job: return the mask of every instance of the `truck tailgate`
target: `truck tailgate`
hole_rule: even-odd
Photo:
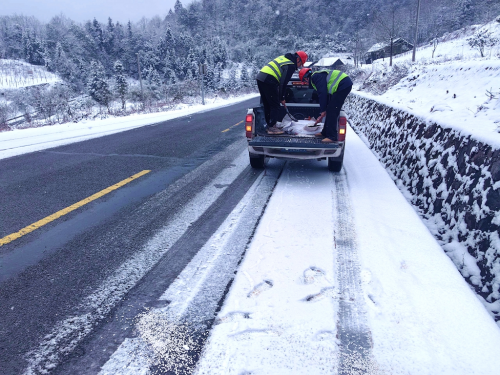
[[[254,147],[290,148],[309,149],[337,149],[342,147],[342,142],[324,143],[321,142],[321,138],[316,138],[277,136],[257,136],[249,141],[248,145]]]

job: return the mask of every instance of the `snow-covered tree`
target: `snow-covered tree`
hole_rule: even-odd
[[[8,103],[0,102],[0,129],[3,127],[7,128],[7,120],[11,117],[12,113],[12,106],[7,104]]]
[[[475,8],[474,7],[474,0],[457,0],[455,6],[456,15],[455,19],[456,27],[459,28],[471,23],[473,21]]]
[[[115,75],[114,77],[115,81],[115,91],[120,99],[122,104],[122,109],[125,109],[126,97],[128,90],[128,83],[124,74],[124,70],[123,65],[120,61],[116,61],[114,65],[114,69]]]
[[[158,72],[153,66],[149,66],[145,71],[145,76],[147,84],[147,87],[151,96],[156,99],[159,99],[160,95],[159,94],[161,90],[162,85],[162,81],[160,76]]]
[[[92,61],[89,71],[89,76],[87,82],[87,89],[90,96],[100,105],[106,106],[109,111],[109,104],[112,98],[112,96],[105,74],[104,67],[100,62]]]
[[[241,72],[240,78],[241,84],[244,87],[249,87],[250,85],[250,81],[247,68],[245,67],[247,66],[243,66]]]
[[[467,41],[471,48],[477,49],[480,51],[481,57],[484,57],[484,50],[488,47],[492,47],[498,43],[498,39],[493,36],[492,32],[488,31],[481,31],[475,33],[472,37],[468,38]]]

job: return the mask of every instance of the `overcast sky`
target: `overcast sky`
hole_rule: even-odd
[[[176,0],[0,0],[1,4],[0,9],[0,15],[8,15],[21,14],[29,16],[34,16],[41,21],[46,22],[56,15],[62,13],[74,21],[80,22],[95,18],[104,23],[110,17],[115,21],[119,21],[123,24],[129,20],[137,21],[144,17],[150,18],[156,15],[165,16],[170,8],[173,8]],[[185,6],[189,4],[192,0],[181,0],[181,3]]]

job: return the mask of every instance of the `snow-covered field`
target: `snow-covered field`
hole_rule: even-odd
[[[56,74],[49,72],[42,66],[36,66],[20,60],[0,59],[0,89],[14,89],[42,84],[61,82],[61,79]]]
[[[362,89],[357,93],[381,102],[401,109],[444,126],[457,129],[466,134],[471,134],[478,140],[500,147],[500,69],[500,41],[496,46],[485,49],[485,58],[481,57],[479,51],[470,47],[466,39],[471,36],[472,31],[463,30],[446,36],[440,41],[432,59],[433,45],[417,50],[417,61],[411,64],[411,53],[394,57],[393,65],[408,69],[408,73],[395,85],[379,96]],[[397,68],[388,66],[389,62],[386,58],[385,61],[377,60],[372,64],[363,67],[369,77],[367,81],[382,83],[394,75]],[[500,23],[494,21],[484,26],[475,28],[475,30],[490,30],[493,36],[500,39]]]
[[[77,123],[69,123],[35,128],[19,129],[8,132],[0,132],[0,159],[22,154],[41,150],[112,134],[136,128],[153,124],[203,111],[215,109],[249,99],[257,96],[255,93],[226,99],[218,98],[207,100],[206,105],[197,104],[189,106],[185,104],[178,105],[173,111],[146,114],[138,114],[125,117],[118,117],[101,120],[87,120]]]

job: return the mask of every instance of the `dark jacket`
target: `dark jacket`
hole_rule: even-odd
[[[263,72],[259,72],[256,77],[257,80],[271,85],[279,86],[279,99],[280,101],[284,100],[286,86],[293,74],[297,69],[297,59],[299,56],[295,53],[288,53],[283,55],[294,63],[283,66],[282,70],[282,74],[279,84],[275,77]]]
[[[316,87],[318,93],[320,108],[320,112],[326,111],[328,100],[328,95],[329,95],[327,87],[327,82],[326,80],[328,73],[324,72],[314,73],[311,77],[311,81]],[[346,77],[340,81],[338,86],[337,91],[340,91],[352,86],[353,84],[352,80],[348,77]]]

